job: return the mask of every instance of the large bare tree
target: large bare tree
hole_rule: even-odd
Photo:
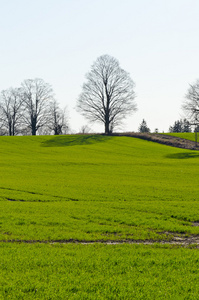
[[[9,88],[11,89],[4,90],[1,92],[0,97],[0,118],[1,130],[6,134],[12,136],[16,135],[20,133],[21,122],[22,118],[22,92],[20,88]]]
[[[77,102],[77,110],[84,116],[92,122],[98,121],[104,124],[105,130],[105,134],[110,134],[116,126],[120,125],[123,119],[129,114],[136,110],[136,105],[134,101],[135,97],[134,87],[134,83],[130,77],[130,75],[120,67],[119,62],[115,58],[108,55],[104,55],[97,58],[96,62],[92,65],[91,70],[86,76],[87,81],[84,83],[82,91]]]
[[[23,116],[24,123],[31,131],[31,135],[36,135],[37,131],[47,125],[49,120],[50,112],[50,104],[53,100],[53,91],[50,85],[42,79],[37,78],[35,79],[29,79],[25,80],[22,84],[23,97],[24,111],[24,118]]]
[[[186,117],[190,124],[191,126],[192,124],[195,128],[195,141],[197,146],[197,133],[199,125],[199,80],[195,80],[197,81],[194,84],[190,84],[189,88],[185,96],[185,100],[184,100],[182,108],[185,113]]]

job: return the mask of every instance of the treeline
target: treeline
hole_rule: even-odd
[[[192,132],[192,127],[193,127],[191,123],[186,119],[182,119],[175,121],[173,125],[169,127],[169,132],[172,133],[179,133]],[[144,133],[151,132],[150,128],[147,125],[146,121],[143,119],[139,127],[138,128],[138,132]],[[194,131],[199,131],[199,126],[198,126],[194,128]],[[154,132],[157,133],[158,133],[158,129],[156,128]]]
[[[174,133],[179,133],[192,132],[192,130],[190,122],[186,119],[181,119],[176,121],[175,121],[173,125],[169,127],[169,132]]]
[[[27,135],[46,134],[53,134],[55,135],[68,133],[68,125],[66,111],[65,109],[60,108],[58,103],[55,99],[52,87],[42,79],[37,78],[35,79],[28,79],[23,81],[20,87],[15,88],[11,88],[1,91],[0,96],[0,135],[8,135],[12,136],[17,135]]]
[[[49,135],[51,134],[56,135],[68,133],[69,129],[68,119],[66,109],[61,109],[54,97],[54,93],[52,87],[42,79],[37,78],[35,79],[27,79],[22,82],[20,87],[0,91],[0,135],[8,135],[12,136],[19,135],[34,135],[38,134],[43,135]],[[173,125],[169,127],[169,132],[174,133],[191,132],[194,125],[194,132],[199,132],[199,126],[197,118],[195,115],[198,114],[199,108],[195,108],[194,113],[192,112],[190,119],[191,120],[194,114],[194,121],[190,122],[186,119],[182,119],[175,121]],[[122,110],[119,103],[118,109],[115,113],[117,117],[117,122],[114,123],[114,117],[110,118],[107,126],[109,130],[105,131],[111,134],[113,125],[118,125],[121,117],[125,115],[126,106],[124,112]],[[138,128],[138,132],[151,132],[144,118]],[[83,126],[81,130],[82,133],[90,132],[88,126]],[[103,117],[101,120],[106,125],[105,118],[103,111],[99,111]],[[187,103],[186,109],[190,108]],[[119,118],[117,115],[118,111],[120,113]],[[158,133],[157,127],[154,132]],[[90,99],[88,93],[86,96]],[[97,117],[95,119],[99,121]],[[97,107],[98,110],[99,105]]]

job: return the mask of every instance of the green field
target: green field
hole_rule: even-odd
[[[178,137],[189,140],[194,141],[195,141],[195,133],[168,133],[167,135],[175,136]]]
[[[185,248],[174,245],[164,245],[158,242],[171,241],[174,236],[198,236],[199,226],[195,226],[199,221],[198,180],[199,152],[175,148],[129,137],[111,137],[96,135],[68,136],[0,137],[0,258],[0,299],[137,299],[197,299],[199,290],[198,277],[199,254],[195,245]],[[139,241],[157,242],[151,245],[133,244],[125,244]],[[90,242],[95,244],[84,244],[80,242]],[[108,242],[109,244],[97,244],[100,242]]]

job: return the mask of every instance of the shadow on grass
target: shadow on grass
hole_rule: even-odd
[[[64,135],[60,136],[54,136],[54,137],[47,140],[41,144],[41,146],[46,147],[63,147],[67,146],[84,145],[94,144],[100,142],[105,142],[111,139],[113,137],[102,135]]]
[[[195,158],[199,158],[199,153],[191,152],[186,152],[182,153],[177,153],[166,155],[167,158],[176,159],[184,159]]]

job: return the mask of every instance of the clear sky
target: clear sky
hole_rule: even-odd
[[[160,132],[167,131],[174,121],[182,117],[181,105],[189,84],[199,78],[199,0],[33,0],[0,0],[0,90],[6,89],[10,87],[18,87],[24,79],[35,78],[41,78],[52,85],[56,98],[62,107],[67,106],[70,118],[69,122],[73,132],[78,132],[80,128],[88,122],[75,111],[76,101],[81,91],[81,87],[85,80],[85,74],[89,71],[91,66],[98,56],[108,54],[118,59],[122,68],[129,72],[136,85],[135,89],[138,111],[126,120],[123,127],[124,131],[137,131],[139,125],[144,117],[152,132],[157,127]],[[102,132],[104,129],[102,125],[89,126],[95,131]]]

